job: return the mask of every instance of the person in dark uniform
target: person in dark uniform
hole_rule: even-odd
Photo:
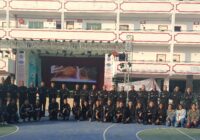
[[[33,107],[29,102],[27,98],[22,105],[20,109],[20,116],[23,120],[24,123],[26,120],[27,118],[29,122],[33,116]]]
[[[125,110],[124,118],[123,122],[126,123],[131,123],[135,121],[135,107],[133,105],[132,101],[129,101],[127,106]]]
[[[108,92],[108,99],[111,99],[113,103],[113,105],[116,105],[118,93],[115,85],[113,85],[111,91]]]
[[[158,125],[164,125],[166,120],[166,109],[165,109],[163,104],[161,102],[161,105],[160,103],[157,111],[155,124]]]
[[[58,113],[59,107],[58,103],[56,102],[56,98],[52,98],[51,103],[49,105],[49,109],[48,107],[49,113],[49,120],[57,120]]]
[[[0,100],[3,100],[1,102],[6,100],[6,91],[7,93],[6,88],[5,81],[3,77],[1,78],[0,89]],[[5,103],[5,102],[4,101],[4,103]]]
[[[152,101],[153,103],[154,101],[154,106],[157,107],[158,103],[159,92],[157,90],[155,85],[154,84],[153,88],[149,93],[148,98],[148,102]]]
[[[42,110],[39,100],[37,100],[35,106],[34,104],[34,108],[33,111],[34,109],[33,113],[33,117],[35,121],[40,121],[42,116]]]
[[[11,80],[11,84],[8,85],[8,90],[7,88],[8,92],[7,90],[8,93],[9,91],[11,98],[12,99],[18,100],[17,99],[18,88],[16,84],[15,86],[15,80],[13,77]]]
[[[89,121],[91,122],[93,118],[93,115],[95,104],[94,105],[90,99],[88,105],[89,106],[88,115]]]
[[[90,116],[90,109],[89,105],[87,101],[84,101],[82,106],[82,110],[81,114],[82,116],[82,120],[89,120]]]
[[[98,95],[97,93],[98,98],[97,99],[101,102],[99,103],[103,104],[105,103],[104,96],[104,90],[102,90],[98,91]]]
[[[135,86],[133,85],[132,84],[131,89],[130,91],[129,89],[128,96],[129,101],[131,101],[134,107],[136,107],[138,95],[136,89],[135,91]]]
[[[40,104],[42,108],[42,116],[45,116],[46,102],[46,98],[48,90],[47,89],[44,82],[42,80],[40,87],[38,89],[39,98]]]
[[[108,93],[107,86],[105,84],[102,89],[103,95],[104,95],[103,99],[103,103],[104,105],[107,104],[108,100]]]
[[[138,91],[138,94],[137,101],[139,101],[145,109],[147,106],[148,97],[148,93],[145,88],[145,84],[144,86],[143,84],[140,91]]]
[[[32,104],[34,107],[36,103],[36,100],[37,88],[35,88],[33,83],[31,83],[29,88],[27,89],[28,99],[31,105]]]
[[[116,107],[115,112],[115,122],[118,123],[123,122],[125,109],[123,102],[119,102],[119,106]]]
[[[72,109],[72,112],[75,120],[78,121],[80,120],[81,114],[81,108],[79,104],[75,101],[74,101]]]
[[[25,100],[28,99],[27,92],[27,88],[24,84],[24,81],[21,81],[21,85],[18,89],[19,97],[19,107],[20,109],[23,103],[24,105]]]
[[[96,85],[92,85],[92,89],[89,93],[89,100],[92,106],[94,105],[98,97],[98,90],[96,89]]]
[[[65,98],[62,106],[62,116],[63,120],[69,120],[71,109],[70,104],[69,106],[68,100],[69,99]]]
[[[170,98],[173,102],[173,105],[176,110],[177,108],[180,103],[182,97],[182,93],[180,91],[178,86],[177,85],[174,89],[174,90],[171,95]]]
[[[167,86],[165,85],[163,86],[163,90],[160,94],[159,97],[160,99],[160,103],[163,104],[165,110],[167,110],[169,101],[170,94],[168,90],[167,91]]]
[[[145,117],[145,110],[142,105],[142,103],[138,102],[137,101],[135,112],[135,116],[136,122],[140,124],[140,123],[144,123]]]
[[[62,109],[64,100],[70,98],[70,93],[65,84],[63,84],[62,83],[61,88],[59,92],[60,96],[60,110],[62,113]]]
[[[124,85],[123,87],[122,85],[121,90],[122,91],[118,92],[117,100],[120,102],[123,102],[124,106],[126,104],[127,94],[127,93],[124,89]]]
[[[0,123],[4,124],[2,125],[6,124],[7,118],[7,107],[5,103],[2,103],[5,101],[0,100]]]
[[[83,88],[80,92],[81,106],[82,107],[83,106],[85,101],[88,102],[89,98],[89,92],[87,88],[87,85],[85,84],[84,83]]]
[[[185,92],[183,96],[183,103],[186,110],[189,111],[190,108],[194,99],[193,92],[192,94],[192,89],[189,87],[188,87]]]
[[[56,99],[57,97],[57,88],[55,87],[55,83],[53,82],[51,82],[51,85],[49,89],[48,88],[49,101],[49,105],[51,102],[53,97],[54,98]]]
[[[98,99],[95,104],[93,115],[93,120],[98,121],[102,121],[103,115],[103,108],[100,104],[100,102]]]
[[[198,106],[199,111],[200,109],[200,94],[197,94],[196,98]]]
[[[154,124],[156,119],[156,115],[157,111],[153,101],[150,101],[147,108],[146,113],[146,123],[149,124]]]
[[[75,85],[75,90],[73,92],[73,97],[75,103],[76,101],[76,105],[77,103],[80,107],[80,89],[78,84]]]
[[[114,107],[111,100],[110,99],[106,102],[108,103],[104,105],[104,110],[103,115],[104,113],[103,117],[103,121],[106,122],[113,122],[114,112]]]
[[[17,104],[15,100],[16,99],[12,99],[11,101],[7,106],[7,111],[8,115],[7,120],[8,123],[17,123],[19,118],[17,113],[18,111]]]

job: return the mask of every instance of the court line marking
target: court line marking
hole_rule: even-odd
[[[175,129],[180,133],[186,136],[192,140],[196,140],[196,139],[189,135],[185,133],[179,129],[175,128],[153,128],[156,129]],[[152,128],[147,128],[149,129],[144,129],[137,132],[136,135],[137,140],[141,140],[143,139],[139,137],[139,135],[142,131],[143,132],[147,130],[152,130]]]
[[[176,129],[177,131],[186,136],[192,140],[197,140],[195,138],[185,133],[179,129]]]
[[[16,130],[11,133],[4,135],[0,136],[0,138],[2,138],[8,136],[9,136],[18,132],[19,131],[19,127],[16,125],[12,125],[16,127]]]
[[[109,126],[104,130],[103,135],[103,140],[106,140],[106,134],[109,129],[116,125],[117,124],[113,124]]]

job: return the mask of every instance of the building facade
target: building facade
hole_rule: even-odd
[[[112,71],[109,75],[113,77],[122,78],[127,74],[134,79],[156,78],[158,83],[161,85],[165,84],[170,86],[171,88],[177,84],[184,87],[192,86],[196,92],[199,92],[200,64],[200,1],[153,0],[94,0],[0,0],[0,38],[3,40],[0,47],[3,48],[15,47],[19,49],[26,43],[26,48],[31,48],[26,42],[33,41],[38,41],[37,46],[41,45],[40,41],[48,40],[72,42],[95,42],[99,48],[108,44],[112,44],[109,46],[122,47],[130,46],[119,53],[124,52],[127,57],[126,61],[112,58]],[[24,59],[28,62],[24,62],[26,76],[21,78],[27,80],[30,76],[29,71],[31,70],[30,61],[36,65],[37,61],[32,62],[30,49],[25,51]],[[123,70],[122,64],[130,63],[128,70]],[[6,40],[12,40],[12,44],[6,43]],[[18,63],[16,63],[16,69],[18,69]],[[42,71],[35,67],[36,71]],[[17,46],[15,42],[20,42]]]

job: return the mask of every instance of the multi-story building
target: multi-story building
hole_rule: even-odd
[[[127,62],[117,59],[113,59],[111,71],[107,76],[105,73],[105,81],[112,85],[112,77],[124,77],[124,72],[121,67],[120,63],[132,63],[129,69],[130,79],[156,78],[160,85],[165,84],[169,85],[172,89],[174,85],[179,85],[183,88],[187,86],[193,86],[195,91],[199,91],[200,65],[200,10],[200,1],[196,0],[192,1],[160,0],[79,0],[0,0],[0,28],[1,48],[14,48],[18,51],[17,55],[25,53],[25,77],[20,78],[21,67],[17,61],[16,66],[17,70],[16,74],[17,78],[28,81],[31,76],[29,63],[30,61],[36,65],[39,63],[37,55],[33,62],[33,48],[46,53],[49,50],[51,55],[63,53],[66,55],[66,51],[63,50],[70,48],[70,54],[75,54],[71,46],[82,45],[91,46],[83,50],[90,51],[94,45],[96,53],[109,53],[115,50],[119,52],[125,52],[128,56]],[[55,47],[55,42],[59,42],[60,47]],[[74,51],[83,54],[82,49]],[[128,50],[124,49],[128,46],[132,46]],[[63,42],[67,44],[62,46]],[[51,52],[57,52],[54,54]]]

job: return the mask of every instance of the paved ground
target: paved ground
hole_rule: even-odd
[[[46,139],[51,140],[136,140],[140,140],[139,136],[143,138],[141,139],[148,140],[155,140],[153,136],[158,137],[154,134],[157,134],[158,130],[161,130],[158,128],[164,128],[164,126],[147,125],[133,124],[125,124],[105,123],[82,121],[77,122],[73,121],[66,122],[62,121],[53,121],[43,120],[40,122],[20,123],[18,124],[19,130],[15,133],[4,137],[0,137],[0,140],[42,140]],[[187,138],[182,140],[195,140],[200,140],[197,138],[200,138],[199,134],[200,134],[195,132],[195,139],[190,139],[183,134],[179,133],[177,130],[175,135]],[[172,130],[175,128],[170,128],[170,129],[169,133],[159,131],[158,135],[159,134],[166,134],[162,136],[164,136],[164,140],[167,138],[167,140],[171,140],[168,136],[172,134],[175,130]],[[149,132],[149,129],[153,129],[153,132]],[[147,129],[146,132],[142,130]],[[162,140],[160,136],[159,140]]]

